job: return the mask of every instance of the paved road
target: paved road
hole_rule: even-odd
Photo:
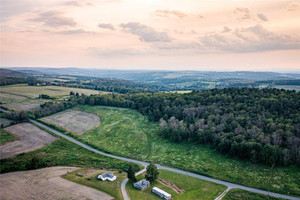
[[[272,196],[277,197],[293,200],[300,200],[300,198],[271,192],[266,191],[249,187],[244,186],[216,179],[211,178],[197,174],[177,169],[173,168],[167,167],[157,164],[158,169],[162,169],[182,174],[194,177],[200,179],[220,184],[224,185],[230,188],[236,188],[258,193]],[[149,163],[119,156],[114,155],[103,152],[93,148],[76,140],[45,125],[41,123],[31,119],[29,119],[29,121],[42,127],[60,136],[82,147],[99,154],[118,159],[138,164],[142,165],[146,167]],[[125,190],[125,186],[124,184],[124,188]]]
[[[121,185],[121,189],[123,197],[124,200],[130,200],[130,199],[127,193],[126,188],[126,184],[127,184],[129,180],[127,179],[126,179],[122,181]],[[137,176],[140,174],[144,173],[146,170],[146,168],[144,168],[144,169],[140,171],[135,174]]]

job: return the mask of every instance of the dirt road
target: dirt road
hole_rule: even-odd
[[[15,172],[3,174],[0,175],[0,199],[5,200],[12,200],[19,199],[17,200],[39,199],[44,200],[63,199],[74,200],[80,199],[89,200],[87,199],[96,200],[110,200],[114,198],[107,194],[98,190],[85,186],[67,180],[60,177],[61,176],[78,168],[74,167],[53,167],[49,168],[46,168],[35,170]]]

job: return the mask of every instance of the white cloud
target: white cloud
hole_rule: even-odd
[[[106,29],[115,30],[114,26],[112,24],[106,23],[101,23],[97,26],[100,28]]]
[[[141,24],[137,22],[131,22],[124,24],[123,22],[120,26],[126,30],[127,31],[135,35],[139,36],[139,38],[141,41],[150,42],[170,42],[172,41],[168,34],[165,32],[159,32],[148,26]]]

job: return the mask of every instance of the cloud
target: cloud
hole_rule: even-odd
[[[281,50],[300,49],[300,37],[296,35],[281,34],[277,34],[269,31],[260,25],[256,25],[251,27],[245,28],[241,28],[237,29],[229,34],[227,33],[225,34],[221,32],[212,34],[206,35],[200,38],[200,42],[210,50],[219,51],[225,51],[241,53],[246,52],[257,52],[270,51]]]
[[[90,32],[85,31],[82,29],[73,29],[75,30],[71,30],[61,31],[57,33],[69,35],[76,34],[88,33]]]
[[[238,7],[240,8],[237,8],[233,11],[235,12],[233,13],[238,15],[240,19],[250,19],[252,18],[250,12],[251,11],[247,8]]]
[[[175,16],[181,19],[184,19],[182,18],[189,16],[183,12],[174,10],[156,10],[156,15],[162,17],[166,17]]]
[[[226,33],[231,31],[233,29],[228,28],[230,27],[224,26],[223,29],[222,33]]]
[[[66,26],[70,26],[72,27],[76,25],[77,24],[74,20],[74,19],[67,17],[63,16],[63,13],[58,11],[49,11],[47,12],[41,13],[40,12],[39,17],[31,19],[29,20],[37,22],[43,22],[44,24],[45,25],[53,27]]]
[[[257,16],[260,20],[264,21],[268,21],[268,19],[264,14],[260,13],[258,13]]]
[[[81,5],[76,1],[69,1],[67,2],[66,2],[62,5],[71,6],[81,7]]]
[[[100,28],[106,29],[115,30],[114,26],[112,24],[106,23],[101,23],[97,26]]]
[[[150,42],[170,42],[172,41],[168,34],[165,32],[159,32],[148,26],[135,22],[130,22],[125,24],[123,23],[119,26],[123,28],[127,31],[135,35],[139,36],[139,38],[141,41]]]
[[[287,7],[287,11],[291,12],[296,11],[300,9],[300,3],[298,2],[290,2]]]
[[[124,48],[118,49],[112,49],[102,48],[94,47],[90,47],[86,49],[88,50],[87,51],[90,55],[98,57],[117,56],[129,56],[140,55],[145,54],[145,52],[141,50],[135,49]]]

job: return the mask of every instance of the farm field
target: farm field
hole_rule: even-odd
[[[284,199],[260,194],[255,193],[246,191],[239,189],[232,189],[227,193],[223,199],[224,200],[241,200],[239,199],[248,200],[284,200]]]
[[[45,168],[37,170],[24,171],[8,173],[0,175],[0,196],[6,199],[18,199],[22,200],[33,199],[43,199],[47,200],[58,199],[88,199],[111,200],[112,198],[110,195],[95,189],[72,182],[60,177],[60,176],[77,169],[73,167],[53,167],[49,168]],[[18,192],[11,192],[16,191]]]
[[[75,93],[79,92],[77,93],[81,94],[82,93],[86,95],[94,94],[98,94],[101,92],[94,90],[83,89],[75,88],[64,87],[54,86],[36,86],[16,85],[13,85],[9,86],[1,86],[0,88],[0,92],[2,96],[2,93],[20,96],[28,98],[38,98],[40,94],[46,94],[52,97],[59,97],[68,96],[72,90]]]
[[[268,166],[261,164],[257,164],[237,159],[221,154],[207,146],[188,143],[172,143],[162,138],[157,135],[159,127],[158,123],[149,122],[143,115],[134,110],[121,108],[98,106],[77,106],[76,108],[83,111],[92,112],[101,116],[101,125],[94,129],[80,136],[73,136],[84,142],[90,144],[99,149],[117,155],[155,162],[208,176],[215,178],[248,186],[285,194],[300,196],[299,180],[300,178],[300,169],[296,166],[282,167],[276,166],[272,169]]]
[[[42,121],[44,121],[48,123],[54,124],[63,128],[66,130],[73,132],[77,134],[82,134],[87,131],[99,125],[100,121],[100,117],[97,115],[91,113],[79,111],[80,110],[68,109],[70,110],[63,111],[47,117],[42,118]]]
[[[1,92],[0,91],[1,96],[0,94],[0,102],[2,102],[4,104],[8,104],[20,102],[27,100],[28,98],[21,96],[9,94]]]
[[[4,129],[6,131],[18,137],[18,140],[16,140],[7,144],[0,146],[0,159],[6,158],[20,154],[25,152],[29,152],[43,147],[44,146],[53,142],[58,139],[44,131],[29,123],[23,123],[19,124],[13,125]]]
[[[127,174],[124,172],[120,173],[116,171],[111,171],[117,178],[116,180],[112,182],[108,181],[102,181],[97,179],[96,176],[101,173],[106,172],[103,170],[97,170],[91,173],[82,176],[78,176],[77,173],[82,174],[86,171],[88,170],[86,169],[80,169],[64,175],[62,177],[68,180],[84,185],[91,187],[104,192],[112,196],[117,200],[121,200],[123,199],[121,191],[121,183],[126,177],[127,179]],[[92,178],[92,180],[87,180],[87,178]]]
[[[9,104],[6,105],[7,108],[20,111],[24,110],[25,111],[32,111],[32,112],[40,109],[40,105],[45,103],[47,101],[45,100],[30,100],[22,102],[17,102]]]
[[[12,157],[0,160],[0,173],[5,173],[15,171],[20,171],[36,168],[56,166],[64,166],[87,167],[92,167],[100,169],[112,169],[123,170],[123,171],[128,169],[128,164],[127,162],[114,159],[100,155],[94,153],[64,139],[61,138],[44,147],[31,152],[25,153]],[[31,167],[33,158],[37,161],[37,165]],[[141,168],[137,165],[134,165],[137,170]]]
[[[159,177],[167,181],[171,182],[175,184],[185,191],[181,194],[176,192],[171,188],[165,185],[158,181],[152,184],[151,187],[143,191],[141,191],[133,187],[133,184],[129,183],[126,185],[126,189],[131,199],[134,200],[144,199],[151,200],[159,200],[160,198],[156,195],[151,192],[152,188],[156,186],[172,195],[172,198],[178,200],[210,200],[214,199],[222,193],[226,188],[225,186],[201,180],[188,176],[164,170],[159,170]],[[144,175],[137,176],[138,180],[144,178]]]
[[[13,121],[5,118],[0,117],[0,126],[3,127],[9,126],[11,123]]]
[[[0,132],[0,145],[2,145],[8,142],[10,142],[16,140],[17,138],[16,136],[9,133],[3,129],[1,127]]]

